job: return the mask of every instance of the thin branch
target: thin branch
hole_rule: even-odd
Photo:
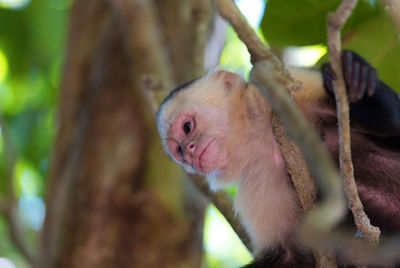
[[[251,56],[251,60],[253,63],[259,61],[268,60],[278,68],[276,69],[283,69],[283,65],[279,60],[255,33],[252,27],[248,24],[246,19],[241,13],[237,7],[232,0],[213,0],[214,3],[217,9],[221,16],[227,20],[231,24],[239,38],[241,39],[246,46]]]
[[[30,264],[34,263],[33,255],[28,248],[27,243],[23,238],[23,232],[19,222],[17,211],[18,211],[17,199],[14,193],[13,187],[13,183],[14,173],[16,161],[16,154],[13,147],[9,134],[5,126],[4,119],[0,114],[0,122],[1,134],[3,142],[7,165],[6,171],[7,171],[6,179],[6,183],[7,195],[6,199],[1,202],[0,212],[3,213],[9,228],[10,238],[13,243],[20,252],[26,259]]]
[[[274,113],[272,117],[272,123],[274,136],[279,146],[281,152],[285,160],[287,169],[289,174],[290,174],[304,212],[307,213],[314,207],[314,203],[317,195],[317,187],[311,175],[303,157],[298,157],[302,155],[301,154],[300,149],[295,142],[288,138],[284,127],[280,122],[278,116]]]
[[[303,157],[299,157],[301,154],[300,149],[290,138],[289,140],[284,129],[284,128],[275,114],[273,114],[272,121],[274,135],[279,146],[282,154],[285,160],[287,169],[292,178],[293,184],[299,197],[304,213],[308,213],[313,208],[317,193],[317,187],[311,175]],[[326,250],[316,247],[313,250],[313,254],[315,258],[317,268],[333,268],[337,266],[335,255],[331,250]]]
[[[306,229],[324,233],[330,231],[341,219],[345,211],[345,201],[338,173],[326,149],[321,143],[314,131],[310,131],[310,127],[304,117],[298,110],[287,91],[274,77],[275,67],[266,60],[261,62],[255,63],[250,75],[250,81],[256,85],[264,96],[267,97],[276,112],[280,115],[280,119],[287,131],[288,135],[296,141],[303,154],[312,174],[314,178],[318,180],[322,193],[324,197],[321,203],[310,213],[305,222],[307,226],[312,227]]]
[[[220,15],[224,18],[231,24],[239,38],[246,46],[251,56],[251,62],[253,63],[265,60],[270,62],[275,68],[277,70],[276,77],[280,82],[285,87],[291,90],[295,90],[300,88],[300,84],[294,81],[288,72],[287,72],[277,56],[263,42],[257,35],[253,28],[248,24],[246,19],[237,7],[232,0],[213,0],[214,3]]]
[[[354,178],[354,172],[351,158],[350,133],[350,122],[348,98],[342,71],[341,50],[341,44],[340,31],[352,12],[357,3],[357,0],[344,0],[335,13],[328,14],[328,43],[331,66],[336,75],[337,79],[333,82],[337,111],[337,116],[339,124],[339,144],[340,158],[339,156],[341,174],[345,185],[345,190],[349,203],[349,207],[353,214],[356,226],[366,240],[375,245],[379,243],[380,229],[371,225],[368,217],[364,211],[363,206],[359,197]]]

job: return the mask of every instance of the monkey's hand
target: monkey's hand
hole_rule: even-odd
[[[357,54],[351,51],[342,51],[342,68],[346,86],[349,99],[350,102],[353,103],[360,101],[366,94],[370,97],[374,94],[378,81],[377,73],[375,69],[365,60]],[[332,82],[337,78],[331,67],[329,63],[323,65],[321,70],[323,75],[323,79],[324,87],[327,91],[333,94],[333,87]]]
[[[388,86],[383,82],[378,79],[377,73],[373,67],[364,59],[356,53],[349,51],[342,51],[342,68],[350,103],[350,117],[352,121],[355,120],[363,126],[365,131],[371,134],[379,136],[400,136],[400,97]],[[331,68],[330,63],[323,65],[322,69],[323,81],[324,87],[328,94],[333,96],[333,87],[332,82],[337,78]]]

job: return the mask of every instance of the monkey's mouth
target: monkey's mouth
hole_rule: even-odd
[[[210,146],[213,142],[214,141],[212,138],[200,152],[194,164],[197,168],[199,172],[204,173],[204,174],[207,173],[214,171],[214,169],[210,170],[210,166],[208,162],[202,158],[207,154],[207,151]]]

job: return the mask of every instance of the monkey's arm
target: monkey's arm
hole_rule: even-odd
[[[380,136],[396,136],[400,135],[400,97],[392,89],[383,82],[379,80],[374,68],[369,65],[362,57],[355,53],[350,51],[343,51],[342,56],[343,72],[350,102],[350,109],[351,119],[360,124],[369,133]],[[324,87],[329,95],[333,96],[332,81],[335,77],[329,64],[325,64],[322,68],[323,79]]]

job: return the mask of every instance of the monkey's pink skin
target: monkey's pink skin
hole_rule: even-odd
[[[192,141],[188,142],[183,139],[181,143],[174,139],[170,139],[168,142],[168,147],[174,158],[183,163],[187,163],[191,165],[198,173],[205,174],[210,173],[218,169],[223,168],[226,163],[226,158],[225,154],[221,153],[220,147],[216,141],[213,138],[203,139],[199,141]],[[182,149],[183,158],[178,151],[180,145]]]
[[[225,154],[221,153],[222,151],[220,148],[219,144],[213,139],[211,139],[209,143],[205,146],[199,150],[200,152],[198,155],[196,168],[200,173],[207,174],[216,171],[217,169],[221,169],[225,166],[227,161],[226,156]]]

